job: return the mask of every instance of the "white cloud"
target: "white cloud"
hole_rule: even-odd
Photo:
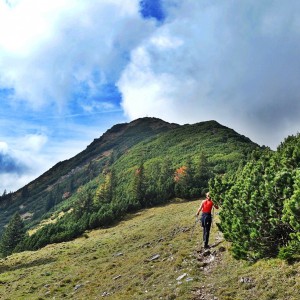
[[[0,141],[0,152],[5,153],[7,152],[8,148],[8,146],[6,142],[4,142]]]
[[[16,187],[21,187],[25,185],[33,179],[33,177],[31,176],[20,176],[17,174],[0,174],[0,193],[1,191],[0,197],[4,191],[5,189],[7,193],[8,192],[12,192],[16,191]]]
[[[118,86],[123,95],[123,109],[130,119],[151,115],[160,117],[172,122],[189,123],[214,119],[250,137],[256,142],[274,147],[289,133],[300,125],[300,105],[299,101],[300,91],[298,80],[300,73],[300,32],[299,28],[300,16],[300,1],[290,1],[288,5],[281,1],[260,2],[244,1],[237,6],[233,1],[197,1],[189,0],[183,1],[171,0],[164,2],[167,18],[164,24],[156,29],[152,36],[142,42],[131,52],[131,62],[127,66],[118,82]]]
[[[82,106],[83,110],[89,113],[95,113],[100,112],[98,111],[105,112],[115,110],[117,110],[117,107],[112,103],[108,101],[103,101],[99,102],[95,101],[91,101],[90,103],[86,104],[82,104]]]
[[[31,135],[27,135],[23,138],[21,138],[19,147],[20,149],[30,151],[31,153],[33,152],[37,152],[41,151],[47,142],[48,141],[48,137],[43,134],[29,134]]]
[[[91,119],[85,119],[84,113],[113,112],[119,105],[98,95],[102,85],[108,85],[116,82],[123,96],[122,106],[126,115],[131,119],[146,116],[160,117],[168,121],[179,123],[190,123],[214,119],[248,136],[258,143],[275,146],[288,134],[298,132],[300,124],[299,80],[300,60],[300,1],[292,0],[287,4],[278,0],[265,2],[245,0],[236,5],[233,1],[162,0],[166,18],[158,25],[154,20],[142,18],[139,12],[139,0],[101,0],[85,1],[63,0],[0,0],[0,88],[13,88],[13,94],[5,97],[18,104],[12,114],[12,120],[2,120],[0,150],[30,167],[32,171],[17,180],[14,176],[2,178],[3,187],[17,186],[36,177],[59,160],[66,159],[82,150],[92,139],[99,136],[99,119],[104,120],[100,127],[102,132],[115,123],[110,114],[97,119],[91,128]],[[80,106],[82,110],[65,111],[66,106],[73,101],[75,91],[79,94],[74,105]],[[57,106],[64,114],[48,114],[48,109]],[[46,112],[36,115],[28,108],[27,103],[33,110],[47,107]],[[17,109],[26,107],[21,111],[18,117]]]
[[[44,148],[47,142],[47,136],[40,134],[33,134],[18,138],[14,138],[11,144],[4,142],[0,142],[0,193],[6,189],[8,191],[14,191],[28,183],[30,181],[34,179],[43,172],[48,169],[54,164],[53,159]]]
[[[139,0],[133,0],[118,1],[114,0],[77,1],[67,0],[22,0],[10,5],[1,0],[0,8],[0,87],[13,88],[15,92],[15,99],[22,100],[31,104],[33,108],[38,108],[54,103],[62,109],[71,98],[76,86],[84,82],[91,88],[107,82],[114,82],[128,61],[127,54],[155,28],[154,22],[143,20],[139,13]],[[98,74],[96,80],[94,74]]]

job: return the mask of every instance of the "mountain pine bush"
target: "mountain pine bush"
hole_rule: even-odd
[[[233,255],[237,258],[253,260],[265,257],[279,257],[287,259],[299,254],[300,244],[300,134],[296,136],[290,136],[279,146],[276,152],[266,149],[262,152],[253,152],[251,159],[242,170],[230,178],[226,177],[218,177],[210,182],[211,191],[215,200],[221,206],[219,227],[227,240],[231,242]]]

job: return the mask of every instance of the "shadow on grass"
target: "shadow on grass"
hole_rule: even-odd
[[[7,272],[18,270],[25,269],[33,267],[40,266],[44,265],[49,264],[56,261],[56,259],[50,258],[41,258],[30,262],[24,263],[19,263],[11,266],[0,263],[0,274]]]
[[[286,260],[286,261],[288,265],[292,265],[300,262],[300,256],[296,256],[298,257],[294,257],[287,259]]]

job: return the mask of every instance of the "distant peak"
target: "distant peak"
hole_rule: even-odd
[[[162,122],[166,123],[170,124],[169,123],[161,119],[154,117],[141,117],[143,118],[139,118],[132,121],[130,123],[146,122]]]
[[[134,126],[142,124],[147,124],[151,127],[154,126],[155,128],[160,127],[165,127],[174,128],[179,126],[181,126],[175,123],[170,123],[158,118],[154,117],[141,117],[143,118],[139,118],[132,121],[130,123],[131,126]]]

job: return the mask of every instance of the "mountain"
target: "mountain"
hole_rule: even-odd
[[[0,227],[4,227],[15,212],[19,212],[24,220],[28,229],[34,228],[44,219],[48,219],[54,213],[74,211],[77,219],[72,221],[80,227],[77,232],[82,232],[86,229],[108,224],[129,212],[144,207],[156,205],[167,201],[175,197],[193,198],[202,194],[207,187],[208,180],[216,174],[224,174],[237,171],[238,167],[246,161],[249,154],[260,147],[246,137],[214,121],[203,122],[191,125],[185,125],[171,124],[157,118],[142,118],[128,123],[115,125],[99,138],[94,140],[86,149],[71,159],[59,163],[32,182],[15,192],[0,198]],[[67,235],[66,239],[76,236],[74,232]],[[174,182],[174,173],[178,174],[178,181]],[[55,238],[51,241],[62,241]]]
[[[162,132],[178,127],[180,125],[172,124],[154,118],[146,118],[142,119],[138,119],[130,123],[118,124],[114,126],[106,132],[99,138],[94,140],[86,149],[71,159],[58,163],[49,170],[36,179],[14,193],[5,196],[0,198],[0,230],[8,221],[11,216],[18,210],[25,220],[40,220],[41,215],[47,211],[47,202],[53,201],[53,206],[62,201],[68,194],[73,192],[93,178],[102,172],[103,168],[108,164],[113,152],[114,157],[121,156],[125,151],[141,141],[152,137]],[[48,207],[50,210],[52,206],[50,202]]]

